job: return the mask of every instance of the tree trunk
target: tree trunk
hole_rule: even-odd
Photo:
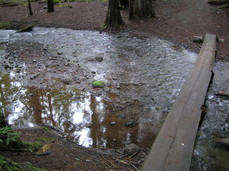
[[[209,0],[208,2],[209,4],[218,5],[229,3],[229,0]]]
[[[29,11],[29,15],[33,15],[31,4],[31,2],[32,1],[28,0],[28,5]]]
[[[54,12],[54,5],[53,0],[48,0],[48,4],[47,2],[48,6],[47,7],[48,9],[47,13],[48,12]]]
[[[146,19],[150,18],[155,17],[155,12],[153,10],[152,4],[152,0],[135,0],[134,5],[134,15],[140,19]]]
[[[133,8],[134,0],[129,0],[129,20],[130,20],[134,19],[134,13]]]
[[[108,3],[108,10],[106,16],[105,22],[104,24],[106,29],[109,30],[119,30],[123,27],[124,23],[121,16],[119,6],[119,0],[109,0]]]

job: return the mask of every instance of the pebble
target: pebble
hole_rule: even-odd
[[[136,126],[137,126],[138,122],[137,124],[137,121],[133,120],[129,120],[126,124],[126,126],[132,128]]]
[[[117,122],[113,121],[109,124],[114,125],[116,125],[116,123]]]
[[[131,155],[139,151],[140,149],[141,148],[137,145],[133,143],[132,143],[128,145],[124,148],[124,153],[130,155]]]

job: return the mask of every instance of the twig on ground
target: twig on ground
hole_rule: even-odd
[[[119,159],[115,157],[111,157],[121,163],[126,164],[124,165],[129,165],[129,163],[123,160]]]
[[[127,160],[128,160],[133,157],[138,153],[138,151],[134,153],[127,158]]]
[[[139,171],[139,169],[131,163],[130,164],[135,170]]]

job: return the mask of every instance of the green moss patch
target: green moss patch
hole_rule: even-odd
[[[37,168],[31,165],[31,163],[17,163],[5,158],[6,157],[4,157],[0,155],[0,170],[9,171],[46,171],[48,170],[44,169]]]
[[[92,83],[93,88],[103,88],[105,85],[106,84],[102,81],[97,81],[99,80],[95,81]]]
[[[0,29],[5,29],[9,28],[10,24],[9,22],[0,22]]]
[[[19,32],[27,32],[32,31],[32,30],[35,25],[33,24],[29,24],[31,25],[28,25],[16,31]]]

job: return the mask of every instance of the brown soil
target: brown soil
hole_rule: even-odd
[[[198,52],[200,45],[192,42],[194,36],[203,36],[207,33],[216,34],[218,38],[226,40],[224,43],[218,43],[218,59],[229,60],[229,36],[228,34],[229,26],[228,22],[229,16],[228,12],[218,9],[214,6],[210,6],[205,0],[157,0],[154,5],[157,18],[151,19],[147,21],[142,21],[136,20],[132,21],[128,21],[128,11],[122,11],[122,15],[127,29],[152,33],[161,38],[174,41],[194,51]],[[92,149],[86,149],[76,145],[54,134],[39,128],[33,129],[21,129],[22,135],[22,139],[28,141],[33,141],[38,138],[51,137],[52,140],[47,142],[43,141],[43,146],[47,143],[52,145],[48,150],[49,154],[44,156],[38,156],[34,154],[26,152],[20,152],[16,153],[10,152],[1,152],[1,154],[16,161],[23,162],[31,162],[33,165],[51,170],[136,170],[136,168],[141,166],[135,162],[143,162],[142,152],[133,157],[128,160],[125,158],[117,159],[123,155],[111,150],[106,153]],[[100,30],[105,18],[106,10],[106,4],[98,0],[87,2],[75,2],[71,4],[73,8],[61,7],[56,7],[54,13],[48,13],[42,8],[46,5],[40,1],[32,3],[34,15],[29,17],[27,8],[23,6],[9,7],[0,7],[0,22],[11,22],[10,28],[16,29],[29,24],[33,24],[44,27],[62,27],[75,29]]]
[[[105,170],[109,171],[114,170],[123,170],[130,171],[134,170],[134,166],[141,166],[136,163],[132,164],[133,160],[125,160],[124,158],[120,158],[121,156],[120,154],[111,150],[105,153],[101,151],[97,150],[84,148],[79,146],[72,142],[63,138],[57,134],[58,132],[49,129],[33,128],[28,129],[17,129],[21,134],[22,141],[31,142],[39,142],[43,145],[42,149],[35,153],[27,152],[0,152],[0,154],[15,161],[24,163],[25,162],[30,162],[33,166],[50,170],[67,171],[77,171],[75,170],[89,171],[93,170],[98,171]]]

